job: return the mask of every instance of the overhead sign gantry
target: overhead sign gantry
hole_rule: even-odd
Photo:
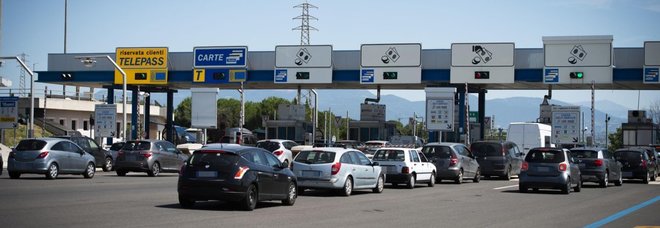
[[[126,83],[130,85],[163,85],[168,83],[168,47],[119,47],[121,48],[116,48],[115,59],[118,65],[125,71],[127,80]],[[115,69],[114,78],[114,84],[123,84],[121,71]]]
[[[644,43],[644,64],[643,73],[644,71],[643,79],[643,83],[648,84],[656,84],[660,83],[660,41],[648,41]]]
[[[417,84],[421,83],[421,44],[416,43],[414,44],[363,44],[360,51],[361,55],[360,84]]]
[[[275,55],[274,83],[303,84],[327,84],[332,83],[332,45],[281,45],[276,47]]]
[[[515,47],[514,43],[454,43],[451,47],[451,63],[450,80],[451,84],[458,83],[482,84],[495,83],[514,83],[514,51]]]
[[[596,84],[611,84],[613,81],[613,50],[612,46],[613,36],[608,35],[606,36],[550,36],[542,38],[544,45],[544,75],[543,80],[545,84],[591,84],[592,82]]]
[[[193,82],[203,84],[216,84],[237,83],[247,81],[247,56],[248,48],[245,46],[239,46],[237,47],[195,47],[193,50]]]

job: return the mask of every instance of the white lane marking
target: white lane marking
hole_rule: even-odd
[[[510,181],[517,182],[520,180],[518,179],[510,179]]]
[[[654,185],[660,185],[660,182],[656,181],[652,182],[649,182],[649,184]]]
[[[495,190],[499,190],[509,188],[518,187],[518,185],[511,185],[509,186],[505,186],[501,187],[493,188]]]

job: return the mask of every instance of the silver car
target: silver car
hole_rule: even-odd
[[[376,193],[382,193],[384,184],[385,177],[378,163],[372,162],[361,152],[355,149],[333,148],[313,148],[302,150],[295,158],[291,169],[292,169],[298,180],[298,195],[303,194],[305,189],[338,189],[343,196],[350,196],[354,189],[371,189]]]
[[[145,172],[152,177],[158,176],[162,172],[178,173],[184,162],[189,156],[181,152],[170,142],[162,140],[139,140],[137,141],[128,141],[118,153],[115,166],[115,170],[118,176],[124,176],[129,172]]]
[[[70,140],[55,138],[37,138],[35,139],[27,139],[21,140],[14,150],[9,154],[8,163],[8,171],[11,179],[15,179],[19,178],[21,174],[26,173],[45,174],[46,179],[56,179],[59,174],[81,174],[86,178],[92,178],[95,173],[95,158]]]
[[[458,184],[461,184],[464,178],[470,179],[476,183],[480,182],[481,172],[480,166],[476,158],[468,148],[464,144],[456,143],[429,143],[422,148],[422,152],[437,168],[436,182],[440,182],[443,180],[451,180]]]
[[[527,154],[521,168],[521,172],[519,176],[519,191],[523,193],[527,192],[530,187],[535,191],[541,188],[560,189],[563,194],[569,194],[572,188],[576,192],[581,192],[582,182],[580,169],[574,158],[569,150],[560,148],[532,148]]]

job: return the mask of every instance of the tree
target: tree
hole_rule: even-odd
[[[609,151],[614,151],[618,149],[623,147],[623,138],[622,129],[618,127],[615,133],[610,133],[608,136],[609,143],[608,148]]]
[[[650,104],[648,112],[649,112],[649,116],[648,117],[653,119],[653,122],[657,124],[660,124],[660,100],[655,100]]]
[[[174,112],[174,124],[177,125],[186,127],[190,127],[191,125],[191,104],[192,100],[191,97],[187,97],[178,105]]]

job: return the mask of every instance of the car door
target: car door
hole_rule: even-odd
[[[416,180],[424,180],[428,178],[425,175],[424,167],[423,167],[419,156],[416,150],[408,150],[409,157],[409,161],[412,166],[411,168],[413,172],[415,172],[417,176],[416,175]]]
[[[366,162],[360,159],[360,157],[356,151],[350,151],[348,153],[351,158],[352,162],[352,172],[354,175],[355,183],[356,187],[361,188],[367,186],[371,183],[370,176],[370,168],[368,160]]]
[[[424,173],[424,178],[421,180],[430,180],[432,172],[434,171],[433,168],[433,166],[426,157],[421,151],[415,150],[414,150],[418,155],[418,156],[420,159],[420,163],[422,167],[422,169]]]
[[[462,145],[459,145],[454,148],[456,149],[461,161],[461,168],[463,169],[464,173],[463,177],[469,177],[473,175],[474,174],[472,162],[467,150],[466,151],[466,147]]]
[[[515,174],[519,174],[524,158],[520,149],[515,143],[511,143],[512,151],[513,149],[512,160],[512,166]]]
[[[69,172],[72,170],[71,165],[72,167],[72,162],[74,158],[74,154],[68,150],[70,150],[70,149],[66,141],[60,141],[55,144],[50,148],[50,152],[53,156],[53,160],[58,164],[60,171],[61,172]]]
[[[369,159],[362,152],[354,151],[356,152],[352,152],[357,156],[362,169],[364,170],[364,185],[367,186],[375,186],[377,182],[378,178],[380,174],[380,170],[378,167],[374,167]]]
[[[66,142],[66,147],[69,147],[69,153],[71,153],[71,161],[70,159],[71,165],[70,167],[72,172],[83,172],[85,169],[87,164],[87,160],[84,158],[84,154],[89,152],[87,152],[74,143]]]
[[[602,150],[603,160],[607,163],[607,167],[610,172],[609,173],[609,180],[618,180],[621,173],[620,166],[617,161],[613,158],[612,154],[607,150]]]
[[[285,168],[281,168],[281,162],[273,154],[262,151],[260,151],[266,158],[267,162],[270,167],[270,172],[272,173],[273,185],[272,193],[274,198],[281,199],[285,199],[288,195],[288,186],[290,178],[285,172]]]
[[[99,159],[96,154],[94,150],[93,152],[92,150],[89,143],[85,138],[81,137],[71,137],[71,141],[72,141],[76,144],[83,150],[93,156],[94,156],[96,162],[98,163]]]
[[[271,199],[276,192],[277,186],[274,180],[274,175],[273,170],[268,163],[267,158],[261,150],[254,149],[248,153],[255,165],[254,167],[256,172],[259,185],[260,195],[260,199]]]
[[[171,143],[166,141],[162,142],[160,142],[165,150],[167,155],[168,163],[168,168],[171,170],[178,170],[181,166],[183,163],[183,157],[182,159],[183,154]]]
[[[86,141],[89,148],[89,152],[94,156],[95,160],[97,166],[103,165],[105,162],[105,150],[100,147],[95,141],[90,138],[82,138],[83,141]]]

